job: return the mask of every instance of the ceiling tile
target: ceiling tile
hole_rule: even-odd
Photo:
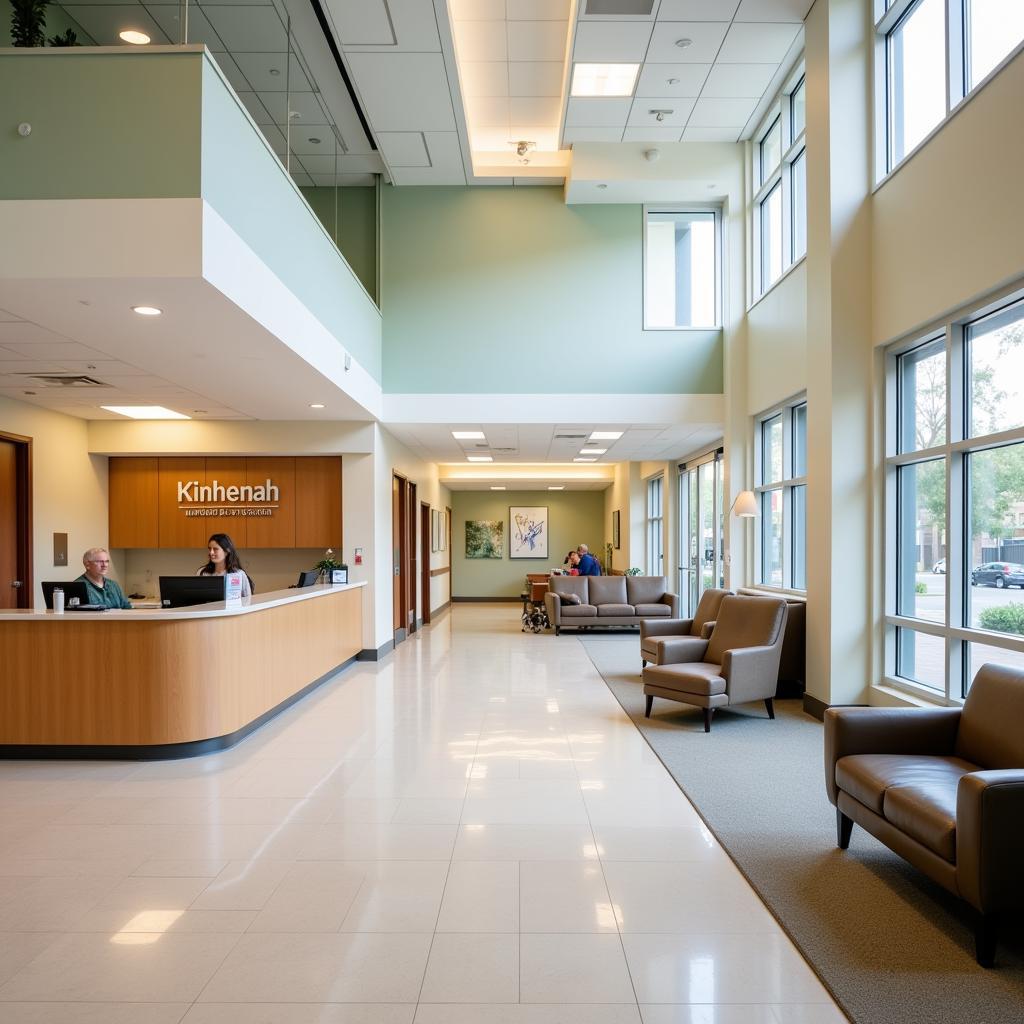
[[[566,22],[548,21],[509,21],[507,25],[509,59],[515,61],[542,61],[563,60],[567,41],[568,27]]]
[[[563,63],[559,61],[539,61],[521,62],[516,61],[508,63],[508,88],[511,96],[561,96],[563,72]]]
[[[332,170],[335,157],[335,144],[336,140],[330,126],[299,126],[293,123],[289,138],[292,151],[301,157],[304,165],[308,171],[307,157],[311,156],[323,160],[330,160]],[[339,148],[338,156],[340,164],[341,153]]]
[[[510,100],[506,97],[477,97],[466,100],[467,111],[470,122],[474,125],[483,127],[494,126],[508,126],[510,122]]]
[[[239,91],[238,96],[257,124],[261,126],[273,125],[274,121],[257,95],[253,92]]]
[[[224,50],[224,45],[201,9],[193,3],[189,8],[187,26],[187,43],[203,43],[212,50],[219,51]],[[149,14],[158,24],[168,39],[175,43],[179,42],[180,30],[180,4],[145,4],[146,9]]]
[[[300,115],[292,120],[292,127],[311,125],[328,125],[328,118],[319,102],[316,94],[309,92],[294,93],[288,98],[285,93],[272,92],[257,94],[276,125],[283,126],[287,118],[286,106],[286,97],[291,101],[287,105],[290,112]]]
[[[711,21],[720,22],[732,19],[741,0],[662,0],[659,10],[659,21]]]
[[[401,168],[395,172],[395,183],[402,185],[465,185],[466,181],[461,149],[457,132],[424,132],[427,150],[430,155],[432,166],[421,168]]]
[[[542,152],[558,150],[558,141],[559,129],[557,125],[541,126],[534,124],[519,124],[512,122],[509,130],[512,140],[525,140],[535,143],[537,149]]]
[[[267,53],[288,51],[286,30],[274,7],[256,7],[224,5],[204,7],[204,12],[226,48],[238,59],[237,54],[245,52]]]
[[[462,21],[455,23],[454,28],[456,46],[459,59],[463,61],[506,61],[508,53],[505,21]]]
[[[696,63],[692,64],[671,64],[649,63],[642,68],[635,93],[637,97],[652,96],[695,97],[699,95],[712,65]],[[669,80],[675,80],[672,85]]]
[[[773,63],[751,64],[727,64],[719,63],[712,68],[701,96],[711,98],[726,98],[749,97],[760,98],[768,87],[779,65]]]
[[[235,61],[249,83],[251,88],[258,92],[312,92],[312,88],[298,60],[293,53],[286,67],[284,53],[254,53],[246,52],[235,55]]]
[[[132,3],[103,6],[80,5],[75,7],[74,18],[98,45],[126,45],[119,38],[119,32],[133,28],[149,35],[154,44],[161,45],[179,41],[176,37],[172,39],[165,34],[158,23],[141,4]]]
[[[535,124],[539,126],[554,126],[559,124],[561,119],[561,102],[560,97],[513,97],[510,102],[510,121],[515,124]]]
[[[729,23],[693,22],[659,22],[654,27],[646,60],[653,63],[714,63],[729,27]],[[677,39],[692,39],[692,44],[684,48],[676,45]]]
[[[503,20],[506,16],[505,0],[449,0],[449,10],[452,21],[469,20]]]
[[[301,160],[303,167],[307,173],[329,176],[333,177],[335,165],[335,158],[333,153],[321,155],[304,151],[296,147],[297,154]],[[340,158],[338,164],[340,173]]]
[[[65,359],[80,360],[91,362],[104,358],[102,353],[72,341],[23,343],[4,341],[4,347],[14,352],[22,358],[31,358],[39,360],[61,360]]]
[[[735,128],[739,129],[745,126],[757,103],[756,99],[702,99],[698,100],[688,123],[689,127]]]
[[[7,322],[19,322],[23,319],[15,315],[15,314],[5,310],[0,310],[0,323]]]
[[[358,3],[352,3],[347,0],[326,0],[326,4],[342,47],[368,45],[395,45],[397,41],[390,13],[384,0],[362,0]]]
[[[463,93],[467,97],[484,97],[505,96],[509,95],[509,69],[515,66],[504,61],[488,62],[467,62],[459,60],[459,71]]]
[[[422,133],[418,132],[404,132],[400,133],[378,132],[377,137],[385,159],[392,168],[403,167],[429,167],[431,163]]]
[[[800,30],[800,26],[791,24],[746,23],[742,24],[737,23],[732,25],[721,48],[718,61],[729,62],[758,62],[779,64],[785,56]]]
[[[210,51],[215,62],[236,92],[251,90],[252,86],[243,74],[232,57],[224,51]]]
[[[552,20],[567,23],[570,12],[570,0],[506,0],[507,15],[508,21],[525,20]]]
[[[395,31],[399,50],[409,52],[440,52],[440,39],[438,33],[436,16],[433,4],[422,0],[388,0],[388,5]],[[348,6],[358,6],[366,0],[354,4],[349,0]]]
[[[10,347],[15,344],[23,344],[53,342],[62,342],[69,340],[62,335],[28,321],[15,320],[0,323],[0,345]],[[33,358],[41,357],[33,354]]]
[[[802,23],[813,4],[813,0],[743,0],[734,19],[739,22],[783,22]]]
[[[365,113],[376,131],[407,131],[411,130],[452,131],[456,128],[443,57],[438,53],[361,53],[349,53],[349,61],[362,98]]]
[[[512,139],[512,130],[510,125],[503,126],[471,125],[469,129],[471,148],[478,151],[497,152],[507,151],[511,153],[514,148],[514,143]]]
[[[563,135],[563,141],[567,144],[578,142],[618,142],[622,141],[623,128],[620,124],[613,126],[566,126]]]
[[[565,178],[538,178],[513,178],[513,184],[517,187],[544,187],[563,186]]]
[[[634,101],[626,124],[631,127],[643,125],[651,126],[660,125],[666,127],[677,126],[681,129],[687,122],[696,100],[684,98],[670,98],[639,98]],[[656,114],[652,113],[653,110],[663,110],[661,122]]]
[[[569,98],[565,125],[611,126],[616,125],[625,126],[633,100],[629,98]]]
[[[342,154],[339,159],[339,169],[346,174],[357,174],[380,173],[383,168],[379,154],[375,152],[368,154]]]
[[[627,127],[623,133],[622,142],[679,142],[683,129],[680,125],[669,126],[656,124]]]
[[[573,62],[642,62],[645,58],[653,27],[649,21],[629,22],[608,22],[588,21],[578,23],[574,45]]]

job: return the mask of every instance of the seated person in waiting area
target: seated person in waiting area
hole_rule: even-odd
[[[579,557],[578,574],[582,576],[601,576],[601,568],[597,559],[589,553],[589,547],[585,544],[580,544],[577,550]]]
[[[579,565],[580,559],[578,553],[574,550],[569,551],[563,564],[565,567],[563,572],[568,575],[579,575]]]
[[[88,595],[88,604],[117,609],[131,609],[132,606],[117,583],[107,577],[111,563],[109,552],[103,548],[91,548],[84,553],[83,562],[86,571],[74,582],[85,582]]]

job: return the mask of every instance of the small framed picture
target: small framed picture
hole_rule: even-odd
[[[332,585],[348,583],[348,567],[332,569],[331,572],[331,583]]]
[[[616,550],[620,549],[620,528],[620,510],[614,510],[612,516],[612,523],[613,545]]]

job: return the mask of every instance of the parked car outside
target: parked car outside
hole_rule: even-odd
[[[990,562],[979,565],[972,570],[971,577],[971,585],[990,585],[1000,589],[1006,587],[1017,586],[1024,590],[1024,565],[1002,562]]]
[[[935,563],[932,570],[933,574],[946,574],[946,561],[944,557]]]

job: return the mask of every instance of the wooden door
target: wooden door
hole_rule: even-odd
[[[417,540],[418,525],[417,508],[417,489],[415,483],[409,482],[407,486],[407,526],[408,532],[407,543],[409,572],[406,594],[406,607],[410,633],[417,631],[417,597],[420,584],[420,561]]]
[[[432,545],[431,524],[431,510],[428,503],[421,502],[420,507],[421,578],[420,601],[422,612],[422,621],[424,625],[429,624],[431,620],[430,613],[430,593],[431,585],[430,550]]]
[[[0,434],[0,609],[29,608],[32,603],[31,551],[31,439],[9,434]]]
[[[404,496],[404,479],[393,475],[393,527],[392,544],[393,554],[392,561],[393,583],[393,626],[395,643],[404,638],[401,562],[402,562],[402,527]]]

